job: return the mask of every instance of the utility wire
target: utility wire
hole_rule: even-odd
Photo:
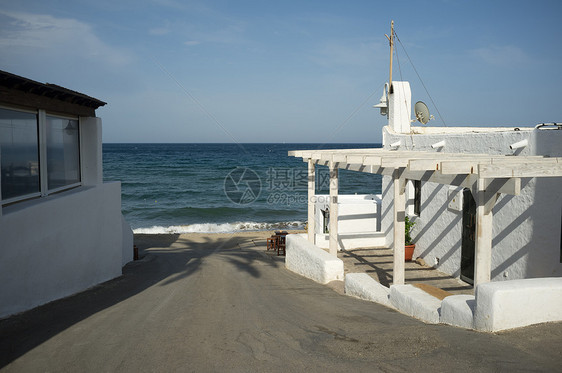
[[[426,92],[437,112],[444,126],[447,126],[438,108],[430,94],[422,79],[414,65],[404,46],[395,31],[394,34],[399,42],[415,72]]]
[[[402,73],[401,66],[398,53],[398,49],[394,49],[394,53],[396,56],[400,77],[400,78],[403,82],[403,79],[404,81]],[[408,106],[408,101],[407,103],[406,96],[404,91],[405,89],[403,85],[402,86],[405,108],[406,107]],[[395,35],[396,37],[396,34]]]

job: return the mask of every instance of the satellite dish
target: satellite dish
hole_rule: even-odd
[[[416,102],[416,103],[414,107],[414,111],[416,118],[419,122],[423,124],[427,124],[428,123],[430,119],[434,119],[430,115],[429,110],[427,106],[424,102],[420,101]]]

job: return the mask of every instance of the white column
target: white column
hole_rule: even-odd
[[[389,127],[393,129],[397,133],[410,133],[411,127],[411,92],[409,83],[405,81],[392,81],[392,87],[393,93],[389,94],[388,112],[389,114]]]
[[[485,179],[479,178],[477,182],[477,193],[476,200],[477,204],[476,213],[475,265],[474,272],[474,288],[480,284],[490,282],[491,278],[491,260],[492,238],[493,215],[492,210],[498,195],[486,191]]]
[[[82,181],[83,185],[99,185],[103,183],[103,170],[102,147],[102,122],[101,118],[95,117],[80,117],[80,142],[81,152],[80,157],[82,177]]]
[[[338,246],[338,169],[335,162],[330,161],[329,169],[330,179],[330,207],[329,214],[330,212],[329,235],[329,251],[331,255],[337,256]]]
[[[393,254],[394,258],[393,269],[393,284],[404,284],[405,280],[405,180],[400,178],[400,174],[399,170],[395,170],[393,174],[394,203],[393,242]]]
[[[315,236],[316,232],[315,223],[315,208],[316,210],[315,201],[315,164],[313,160],[309,158],[308,163],[308,227],[307,225],[308,233],[308,241],[315,245]]]

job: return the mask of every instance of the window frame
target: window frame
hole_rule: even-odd
[[[45,146],[45,179],[45,186],[46,196],[70,189],[72,189],[82,185],[83,176],[82,171],[82,162],[81,164],[82,156],[81,157],[82,149],[81,133],[80,128],[80,118],[66,115],[62,114],[58,114],[50,112],[45,112],[45,121],[44,128],[45,134],[44,138]],[[66,120],[74,120],[77,122],[77,126],[78,152],[78,167],[79,181],[75,183],[69,184],[59,187],[50,189],[48,188],[47,147],[47,116],[54,117]]]
[[[42,109],[35,110],[31,109],[5,105],[0,104],[0,108],[8,110],[32,114],[36,114],[37,128],[37,141],[39,161],[39,173],[40,191],[6,199],[3,200],[0,193],[0,206],[2,207],[20,202],[44,197],[79,187],[83,185],[82,145],[81,132],[81,117],[47,111]],[[77,121],[78,127],[78,156],[79,178],[78,182],[51,189],[48,189],[47,149],[47,116],[56,117],[58,118]]]

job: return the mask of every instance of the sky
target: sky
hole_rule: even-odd
[[[562,28],[560,24],[562,1],[487,1],[449,0],[419,1],[315,1],[297,0],[270,1],[96,0],[0,0],[0,69],[41,82],[56,84],[94,97],[108,103],[95,112],[103,120],[103,142],[108,143],[195,143],[200,142],[381,143],[381,130],[387,119],[371,106],[378,103],[389,74],[389,45],[385,34],[390,34],[390,22],[394,19],[397,38],[393,80],[407,80],[411,84],[413,104],[419,100],[426,102],[435,118],[427,126],[531,126],[545,122],[562,122]]]

